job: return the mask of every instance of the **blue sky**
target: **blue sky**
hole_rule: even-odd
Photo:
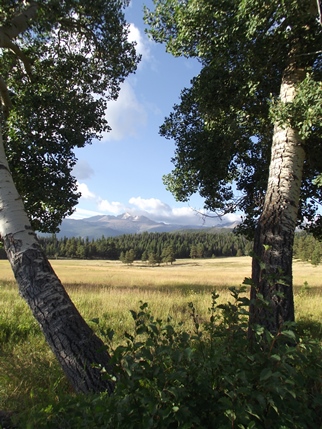
[[[137,51],[143,56],[136,73],[127,78],[122,86],[118,101],[109,103],[106,116],[112,131],[103,135],[103,139],[76,151],[78,162],[74,170],[78,183],[79,190],[82,194],[75,212],[72,217],[78,219],[100,214],[118,215],[127,212],[135,215],[140,214],[159,222],[189,224],[202,224],[205,220],[194,210],[202,210],[203,200],[197,195],[193,196],[189,203],[176,202],[171,193],[165,189],[162,180],[163,175],[171,172],[173,165],[171,161],[175,148],[174,142],[160,137],[158,133],[160,126],[172,110],[173,104],[178,103],[182,88],[190,86],[190,79],[199,73],[200,66],[196,60],[183,58],[176,58],[166,53],[163,45],[152,42],[144,32],[143,13],[143,5],[152,6],[149,0],[134,0],[126,11],[126,17],[130,27],[130,39],[137,42]],[[219,219],[207,219],[206,224],[211,225],[219,222]],[[235,215],[229,215],[226,220],[235,218]]]

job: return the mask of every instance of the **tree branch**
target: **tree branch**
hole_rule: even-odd
[[[10,50],[15,53],[20,60],[21,60],[24,65],[26,72],[30,77],[32,73],[31,68],[31,64],[29,59],[21,50],[18,45],[14,44],[11,40],[4,35],[3,39],[1,36],[1,27],[0,29],[0,47],[6,48]],[[5,43],[2,45],[1,41]]]
[[[317,4],[318,13],[319,17],[319,21],[322,26],[322,16],[321,9],[320,0],[316,0]]]
[[[29,76],[31,75],[31,67],[30,62],[28,58],[22,51],[17,44],[15,44],[12,40],[27,30],[31,21],[35,19],[36,17],[38,6],[36,2],[31,2],[28,8],[18,15],[14,16],[11,20],[9,24],[0,27],[0,47],[8,49],[14,52],[17,56],[23,63],[26,71]]]
[[[5,81],[1,75],[0,76],[0,96],[3,107],[3,111],[6,118],[7,117],[12,106],[12,104],[7,86]]]
[[[6,25],[0,27],[0,32],[4,34],[11,40],[15,38],[27,30],[30,24],[30,22],[36,18],[38,6],[36,2],[31,1],[28,8],[18,15],[14,16],[10,22],[10,24]]]

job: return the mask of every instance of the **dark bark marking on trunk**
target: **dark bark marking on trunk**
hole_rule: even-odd
[[[16,252],[14,242],[7,237],[4,241],[6,250],[15,276],[19,286],[19,293],[26,301],[39,324],[49,345],[62,367],[65,374],[76,391],[84,393],[106,391],[112,393],[114,389],[114,383],[102,378],[101,369],[92,367],[95,363],[112,375],[113,369],[110,364],[110,357],[103,342],[97,337],[86,323],[71,300],[38,244],[21,253]]]

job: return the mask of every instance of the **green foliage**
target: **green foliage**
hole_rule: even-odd
[[[122,262],[129,265],[133,263],[135,259],[135,253],[133,249],[129,249],[131,250],[127,250],[125,253],[121,252],[120,259]]]
[[[154,252],[150,252],[148,256],[148,261],[151,266],[160,265],[161,261],[161,257],[157,254]]]
[[[211,306],[209,310],[209,320],[200,320],[193,304],[189,304],[190,315],[194,323],[194,331],[186,332],[182,326],[174,326],[169,319],[165,321],[153,317],[146,303],[142,303],[138,311],[132,311],[134,326],[134,334],[126,333],[126,343],[113,350],[113,362],[116,372],[116,390],[110,398],[105,395],[70,397],[54,405],[50,405],[33,416],[33,423],[26,427],[39,429],[44,428],[78,429],[87,428],[140,428],[144,429],[194,428],[203,429],[249,428],[313,429],[322,425],[321,348],[319,343],[311,340],[299,339],[291,327],[286,327],[274,336],[259,326],[254,326],[257,340],[250,345],[247,336],[247,309],[250,301],[244,297],[245,286],[238,289],[231,288],[232,301],[222,305],[217,305],[218,294],[213,293]],[[105,340],[111,342],[110,332]]]
[[[209,258],[213,256],[235,256],[238,252],[248,256],[252,248],[252,243],[244,237],[235,234],[229,231],[223,232],[218,232],[210,229],[209,232],[202,232],[158,233],[129,234],[116,237],[102,237],[96,240],[89,240],[78,237],[58,239],[54,236],[47,238],[40,237],[40,241],[48,257],[61,257],[85,259],[95,258],[116,260],[121,258],[122,253],[124,258],[127,252],[134,251],[135,259],[140,260],[148,260],[149,255],[153,253],[160,259],[160,258],[166,263],[172,263],[176,258],[203,257]]]
[[[166,247],[163,248],[161,256],[163,262],[172,264],[176,260],[175,257],[175,249],[174,245],[170,245]]]
[[[322,193],[315,180],[322,173],[321,154],[321,95],[322,67],[321,56],[322,28],[317,19],[318,13],[315,1],[307,0],[274,0],[262,2],[255,0],[197,0],[154,0],[153,8],[145,8],[145,18],[150,36],[157,42],[164,44],[167,51],[173,55],[197,58],[201,65],[201,72],[191,81],[191,87],[183,89],[178,103],[160,128],[160,135],[175,141],[176,149],[173,159],[174,170],[163,177],[165,185],[179,201],[186,201],[197,191],[204,199],[206,209],[221,212],[232,212],[240,210],[245,213],[243,231],[252,234],[263,204],[267,183],[274,124],[289,124],[299,131],[304,143],[307,157],[303,173],[298,224],[304,220],[316,222],[317,201],[322,201]],[[282,105],[279,100],[282,77],[291,59],[294,67],[307,71],[307,77],[299,86],[294,103]],[[319,220],[315,232],[321,229],[322,220]]]
[[[290,103],[281,103],[277,100],[272,103],[270,114],[273,122],[285,127],[290,126],[298,130],[303,140],[307,140],[315,130],[315,126],[319,123],[322,112],[322,89],[321,82],[316,80],[317,79],[312,73],[308,73],[305,79],[298,85],[297,92],[294,102]]]
[[[310,289],[309,285],[307,281],[305,281],[301,287],[299,293],[300,296],[303,297],[307,295],[309,290],[310,290]]]
[[[311,234],[305,232],[301,232],[296,234],[295,235],[293,250],[293,257],[306,261],[310,262],[314,265],[319,265],[321,261],[322,249],[322,241],[318,240]]]
[[[127,75],[135,70],[138,60],[133,43],[128,42],[128,26],[124,17],[123,8],[129,3],[125,0],[62,1],[47,0],[40,2],[0,2],[1,37],[8,37],[7,28],[18,33],[11,38],[13,49],[4,42],[1,46],[0,60],[2,77],[6,83],[12,106],[8,109],[4,132],[6,153],[15,184],[24,201],[26,209],[36,230],[55,232],[64,217],[72,213],[79,197],[72,170],[76,162],[74,148],[80,148],[110,129],[105,118],[106,102],[117,98],[121,83]],[[28,19],[25,15],[33,9],[37,9]]]

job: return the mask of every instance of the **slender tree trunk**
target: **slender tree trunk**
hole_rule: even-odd
[[[107,390],[110,394],[113,390],[113,383],[101,378],[101,370],[92,366],[97,363],[111,372],[109,363],[110,357],[103,343],[93,332],[79,313],[53,270],[32,230],[21,199],[17,192],[10,173],[3,146],[2,133],[0,133],[0,234],[9,260],[19,287],[19,293],[26,301],[39,324],[51,349],[57,358],[64,372],[74,389],[78,392],[97,392]]]
[[[250,325],[257,323],[268,328],[270,332],[276,333],[285,321],[294,321],[294,306],[292,282],[292,262],[294,237],[299,207],[299,201],[303,167],[305,158],[305,153],[298,131],[288,126],[284,128],[275,124],[272,146],[268,185],[263,209],[255,235],[252,274],[253,285],[251,291]],[[282,103],[291,103],[294,99],[296,92],[296,85],[305,78],[305,70],[297,68],[292,63],[285,71],[281,84],[280,99]],[[258,299],[262,294],[268,305],[260,305]]]

